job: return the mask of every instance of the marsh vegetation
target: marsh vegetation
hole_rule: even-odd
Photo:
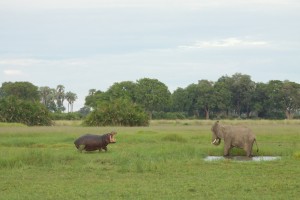
[[[63,122],[51,127],[28,127],[24,126],[0,124],[0,199],[143,199],[297,199],[300,194],[300,167],[300,121],[296,120],[282,121],[269,121],[263,120],[249,121],[239,120],[222,122],[229,124],[242,124],[251,127],[256,135],[260,149],[258,156],[281,156],[281,159],[267,162],[237,162],[233,160],[221,160],[210,162],[203,161],[206,156],[220,156],[223,152],[223,143],[217,147],[211,144],[211,135],[210,128],[214,121],[186,120],[182,121],[162,120],[151,122],[149,127],[81,127],[78,122],[70,123]],[[113,130],[118,132],[117,143],[108,146],[108,152],[79,153],[72,142],[79,136],[86,133],[106,133]],[[232,154],[236,156],[244,156],[245,151],[233,148]]]

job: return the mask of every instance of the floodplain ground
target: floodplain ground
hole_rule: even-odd
[[[251,128],[256,135],[259,148],[259,152],[255,153],[256,147],[253,148],[253,153],[258,156],[282,156],[279,160],[256,162],[239,162],[228,159],[207,162],[203,159],[208,156],[221,156],[223,152],[223,142],[218,146],[212,145],[210,128],[214,121],[188,120],[181,121],[166,120],[152,121],[149,127],[82,127],[79,122],[58,121],[54,127],[28,127],[15,124],[0,124],[0,199],[31,199],[173,199],[298,199],[300,195],[300,120],[294,120],[287,121],[247,120],[220,121],[227,124],[245,125]],[[108,145],[108,152],[79,153],[74,146],[73,141],[82,134],[88,133],[103,134],[113,130],[117,131],[117,143]],[[237,156],[246,155],[241,149],[233,149],[232,155]]]

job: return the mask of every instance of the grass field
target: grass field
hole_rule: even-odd
[[[162,121],[153,121],[149,127],[81,127],[79,122],[56,122],[56,126],[48,127],[26,127],[15,124],[0,124],[0,199],[10,200],[17,199],[136,199],[287,199],[299,199],[300,195],[300,121],[223,121],[227,124],[240,124],[249,126],[256,134],[260,151],[254,154],[262,156],[281,156],[281,160],[258,162],[241,162],[230,160],[224,160],[209,162],[202,160],[209,155],[223,155],[223,142],[218,146],[211,145],[211,136],[210,127],[214,121],[199,121],[195,120],[175,121],[160,120]],[[117,131],[117,143],[108,146],[108,152],[79,153],[75,148],[73,142],[79,136],[86,133],[106,133],[112,130]],[[242,150],[236,149],[231,153],[235,155],[245,155]]]

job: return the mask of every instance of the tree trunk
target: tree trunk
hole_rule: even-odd
[[[152,120],[152,111],[150,111],[148,112],[149,116],[149,120]]]
[[[287,109],[285,113],[286,114],[286,118],[289,120],[293,119],[293,115],[292,111]]]
[[[206,120],[209,120],[209,109],[207,108],[205,108],[205,116]]]
[[[194,116],[195,118],[199,118],[199,111],[198,110],[194,110]]]
[[[237,107],[237,114],[240,119],[241,116],[241,108],[239,104]]]

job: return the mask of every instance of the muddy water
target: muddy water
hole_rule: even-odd
[[[228,157],[218,156],[207,156],[207,157],[203,159],[206,161],[212,161],[223,160],[228,159],[238,161],[271,161],[278,160],[282,157],[278,156],[261,156],[249,157],[251,158],[244,156],[232,156]]]

